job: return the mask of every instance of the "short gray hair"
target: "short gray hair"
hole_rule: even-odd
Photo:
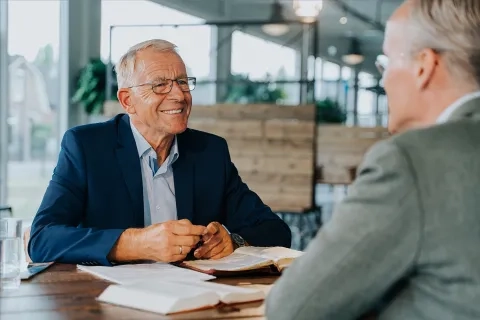
[[[410,23],[413,28],[413,32],[418,32],[418,36],[415,37],[412,48],[414,52],[426,48],[430,48],[439,52],[444,56],[449,72],[460,81],[470,84],[480,85],[480,0],[411,0]]]
[[[176,45],[168,41],[160,39],[152,39],[137,44],[129,48],[127,52],[120,58],[115,67],[117,78],[118,87],[120,88],[129,86],[133,85],[132,80],[136,65],[137,52],[150,48],[162,52],[171,52],[178,53]]]

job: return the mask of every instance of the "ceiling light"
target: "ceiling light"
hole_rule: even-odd
[[[329,46],[327,50],[328,54],[331,56],[335,56],[337,53],[337,48],[334,46]]]
[[[263,32],[272,36],[281,36],[285,34],[289,31],[289,29],[288,25],[284,24],[265,24],[267,25],[263,25],[262,28]]]
[[[289,30],[289,26],[285,23],[285,19],[282,12],[282,8],[281,4],[276,0],[272,5],[272,12],[271,16],[269,20],[270,23],[263,25],[262,28],[263,32],[272,36],[280,36],[286,34]]]
[[[342,57],[342,60],[346,63],[350,65],[356,65],[361,64],[364,60],[364,56],[359,54],[347,54]]]
[[[346,63],[350,65],[356,65],[361,64],[364,60],[365,58],[361,52],[360,45],[359,41],[355,38],[352,38],[350,45],[349,51],[342,58],[342,60]]]
[[[323,0],[293,0],[293,7],[295,14],[299,17],[305,22],[309,23],[314,22],[317,18],[323,6]]]

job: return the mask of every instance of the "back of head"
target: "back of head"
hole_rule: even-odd
[[[444,56],[449,72],[455,79],[464,83],[480,85],[480,0],[409,0],[410,10],[409,22],[415,35],[412,50],[415,52],[424,48],[430,48]]]
[[[480,86],[480,0],[407,0],[396,10],[387,23],[383,51],[388,58],[386,63],[378,62],[383,71],[384,86],[389,100],[389,132],[396,133],[415,128],[429,126],[435,123],[443,111],[463,96],[479,90]]]

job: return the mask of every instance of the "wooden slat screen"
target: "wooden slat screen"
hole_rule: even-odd
[[[383,127],[349,127],[341,125],[319,125],[317,130],[316,165],[318,169],[317,182],[331,184],[350,184],[354,178],[353,174],[361,163],[365,154],[370,147],[377,142],[390,136],[387,129]]]
[[[243,181],[254,191],[275,211],[302,212],[312,206],[314,173],[314,151],[316,130],[314,105],[287,106],[273,105],[226,105],[193,106],[189,122],[189,127],[219,135],[227,140],[233,163],[237,168]]]

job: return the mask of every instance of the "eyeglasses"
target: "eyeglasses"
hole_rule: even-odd
[[[375,65],[380,74],[383,75],[386,70],[387,69],[389,60],[387,56],[383,55],[379,55],[381,56],[378,56],[375,62]]]
[[[157,94],[167,94],[172,90],[174,80],[178,85],[178,86],[182,92],[188,92],[194,90],[196,86],[196,77],[185,77],[187,78],[182,78],[171,80],[173,79],[165,79],[161,81],[157,81],[152,83],[148,83],[127,87],[131,88],[149,85],[151,86],[153,92]]]

